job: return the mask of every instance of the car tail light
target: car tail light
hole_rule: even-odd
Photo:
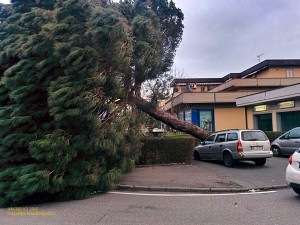
[[[293,161],[292,154],[289,158],[289,164],[291,165]]]
[[[243,152],[243,149],[242,144],[240,140],[238,140],[237,145],[237,151],[239,152]]]

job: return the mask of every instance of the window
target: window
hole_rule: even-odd
[[[187,122],[190,118],[190,113],[191,115],[191,122],[196,125],[200,127],[202,129],[212,132],[214,131],[214,111],[211,109],[195,109],[195,108],[191,110],[187,113],[186,111],[186,115],[185,119]]]
[[[281,130],[284,132],[292,129],[296,127],[300,127],[300,111],[290,111],[292,112],[287,112],[279,113],[281,122]]]
[[[205,92],[205,86],[204,85],[200,85],[200,92]]]
[[[181,87],[181,91],[182,93],[191,92],[191,89],[189,84],[185,84],[187,85]]]
[[[283,140],[288,139],[289,133],[286,134],[278,139]]]
[[[191,111],[189,110],[190,111],[186,111],[185,114],[185,121],[190,122],[191,122]]]
[[[215,135],[213,135],[209,136],[205,141],[205,144],[209,144],[214,143]]]
[[[255,116],[257,120],[257,129],[265,131],[273,131],[272,120],[272,114],[260,114],[262,115],[257,115]]]
[[[238,140],[238,134],[236,133],[228,133],[227,137],[227,141],[233,141]]]
[[[293,78],[294,77],[293,74],[293,70],[291,69],[286,69],[286,72],[287,78]]]
[[[216,85],[208,85],[208,91],[212,90],[215,86]]]
[[[300,138],[300,129],[294,129],[296,130],[292,130],[289,134],[289,138],[293,139],[297,139]]]
[[[201,111],[199,112],[200,118],[200,128],[201,128],[208,131],[212,131],[212,111],[208,110],[210,111]]]
[[[223,134],[218,134],[215,142],[225,142],[225,138],[226,134],[225,133]]]
[[[184,120],[184,112],[180,112],[178,115],[178,116],[180,120]]]
[[[245,141],[264,141],[268,140],[268,139],[264,133],[260,131],[243,131],[241,135],[242,136],[242,140]]]

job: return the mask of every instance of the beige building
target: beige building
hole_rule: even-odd
[[[243,97],[237,99],[236,103],[238,107],[246,107],[247,109],[246,119],[248,124],[257,129],[268,131],[287,131],[295,127],[300,127],[300,84],[293,85],[282,88],[259,93]]]
[[[255,128],[256,120],[261,120],[251,115],[252,109],[248,105],[237,107],[236,103],[236,99],[243,97],[284,87],[295,84],[300,83],[300,60],[295,59],[291,60],[266,60],[240,73],[231,73],[221,78],[202,78],[180,79],[174,79],[171,84],[174,89],[173,97],[166,102],[163,108],[167,111],[172,112],[182,119],[193,123],[204,129],[211,131],[215,131],[235,128],[238,129]]]

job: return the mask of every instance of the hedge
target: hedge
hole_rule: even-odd
[[[274,141],[276,138],[283,134],[282,132],[268,131],[264,131],[264,132],[267,136],[269,138],[270,142]]]
[[[185,163],[190,164],[193,153],[193,150],[195,146],[195,138],[190,136],[171,137],[165,136],[160,137],[148,137],[141,139],[143,146],[141,151],[141,155],[139,159],[139,165],[159,164],[170,163]]]

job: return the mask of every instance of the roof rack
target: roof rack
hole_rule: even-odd
[[[216,131],[213,133],[222,132],[231,131],[236,130],[237,131],[242,129],[228,129],[226,130],[222,130]]]

